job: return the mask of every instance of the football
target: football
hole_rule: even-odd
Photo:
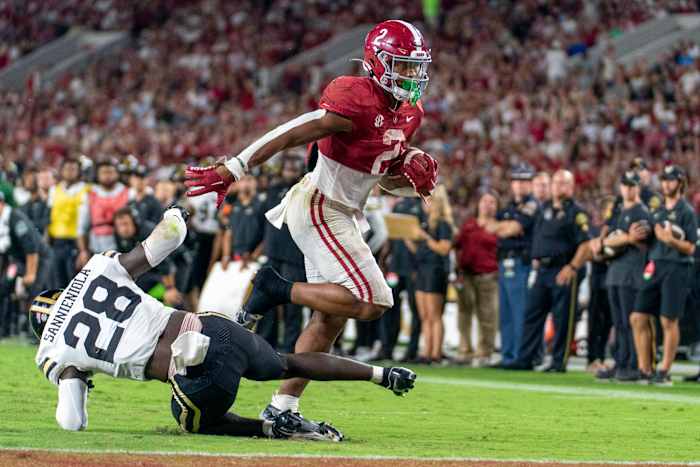
[[[617,247],[603,246],[603,257],[606,259],[612,259],[618,256],[623,252],[626,247],[622,246]],[[608,234],[605,238],[613,238],[617,236],[622,235],[626,232],[620,229],[616,229]]]
[[[676,224],[669,222],[671,221],[665,220],[662,226],[666,229],[670,225],[672,233],[674,238],[678,240],[685,240],[685,234],[682,228]]]

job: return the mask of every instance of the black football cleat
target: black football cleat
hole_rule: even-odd
[[[274,438],[311,440],[316,441],[325,441],[338,442],[342,441],[344,437],[341,432],[331,425],[324,422],[315,422],[307,420],[297,414],[288,410],[278,414],[273,420],[272,431]]]
[[[241,310],[250,316],[258,315],[262,315],[279,305],[286,304],[291,302],[291,291],[293,283],[283,278],[272,266],[263,266],[256,274],[252,281],[252,289],[248,298]]]
[[[417,376],[412,370],[401,367],[393,367],[389,368],[384,368],[383,377],[380,385],[388,389],[398,396],[403,396],[414,388],[415,381]]]

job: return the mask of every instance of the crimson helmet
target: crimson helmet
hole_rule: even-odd
[[[413,106],[419,100],[427,85],[429,79],[427,71],[431,58],[430,49],[426,47],[425,41],[420,31],[410,23],[399,20],[390,20],[378,23],[367,35],[365,41],[363,66],[373,80],[383,89],[392,94],[395,99],[402,102],[409,101]]]

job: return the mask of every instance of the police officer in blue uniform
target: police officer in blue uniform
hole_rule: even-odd
[[[538,205],[532,194],[532,182],[535,172],[529,164],[523,163],[514,166],[510,174],[512,199],[505,208],[497,213],[496,234],[499,238],[498,251],[499,322],[500,326],[502,365],[508,365],[517,360],[519,347],[521,342],[527,296],[527,283],[531,268],[530,252],[532,243],[532,232]]]
[[[507,369],[532,369],[542,344],[544,323],[548,312],[552,312],[554,316],[555,333],[552,354],[552,362],[545,372],[565,372],[575,321],[578,290],[578,280],[566,285],[558,285],[555,280],[558,273],[562,268],[573,268],[569,263],[574,256],[579,245],[588,239],[589,217],[582,207],[573,200],[575,181],[572,173],[565,170],[558,170],[552,178],[552,199],[544,203],[540,209],[535,221],[531,254],[536,272],[536,278],[529,292],[525,314],[523,336],[516,361],[502,366]],[[579,270],[578,279],[583,277]]]
[[[293,282],[306,282],[306,276],[303,255],[292,238],[286,223],[279,230],[264,218],[264,252],[268,260],[268,264],[275,268],[282,276]],[[302,306],[291,304],[282,305],[284,333],[281,346],[278,341],[279,317],[278,313],[266,313],[258,322],[256,332],[262,336],[272,347],[286,353],[293,353],[295,344],[301,332],[302,324]],[[282,157],[281,165],[280,180],[258,196],[260,207],[259,211],[261,216],[266,212],[279,204],[292,186],[296,184],[303,174],[303,161],[299,158],[286,155]]]
[[[641,381],[665,386],[672,384],[669,372],[675,357],[680,338],[679,321],[685,309],[691,283],[695,248],[697,237],[697,222],[694,211],[684,196],[687,183],[685,172],[678,166],[672,165],[666,167],[661,175],[664,200],[662,206],[652,215],[654,239],[643,274],[643,281],[635,303],[635,309],[630,318],[634,334]],[[653,352],[653,336],[650,330],[650,316],[660,317],[663,333],[664,356],[658,371],[652,374]]]

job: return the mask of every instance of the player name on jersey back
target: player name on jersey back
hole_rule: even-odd
[[[41,337],[36,362],[49,380],[56,384],[64,369],[72,365],[83,372],[102,372],[111,376],[142,380],[146,378],[145,369],[150,358],[173,310],[147,294],[138,287],[119,261],[118,255],[99,254],[93,256],[87,264],[71,281],[66,289],[62,292],[53,308]]]
[[[60,297],[60,299],[55,306],[55,311],[47,325],[42,336],[42,340],[48,341],[53,343],[58,336],[61,327],[64,323],[78,299],[79,294],[87,281],[90,273],[90,269],[82,269],[73,279]]]

